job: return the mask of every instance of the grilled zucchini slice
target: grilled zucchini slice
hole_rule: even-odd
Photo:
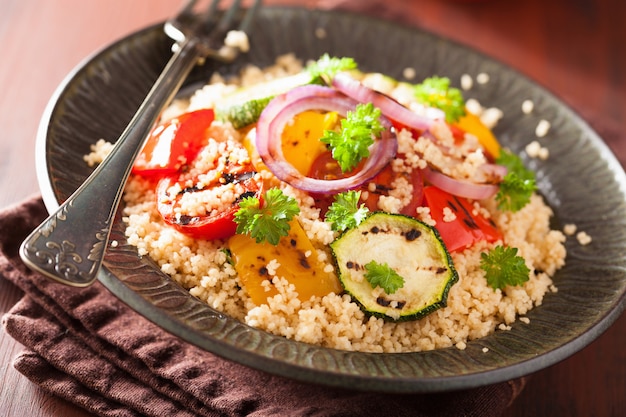
[[[335,240],[331,245],[339,273],[340,280],[346,292],[350,294],[366,313],[394,321],[401,321],[419,319],[446,305],[448,293],[453,284],[458,281],[458,274],[455,269],[451,258],[437,231],[419,220],[406,216],[381,212],[375,212],[355,228],[349,230]],[[366,265],[372,261],[388,266],[404,279],[404,284],[392,294],[388,294],[378,285],[372,286],[366,277],[367,270]]]
[[[260,115],[271,99],[296,87],[309,84],[315,80],[309,73],[305,71],[294,75],[269,81],[249,87],[242,88],[223,98],[221,102],[216,105],[215,109],[216,119],[223,121],[229,121],[237,129],[247,126],[256,122]]]

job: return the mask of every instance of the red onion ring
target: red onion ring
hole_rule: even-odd
[[[391,98],[367,87],[346,73],[338,73],[333,80],[333,86],[348,96],[360,102],[370,102],[380,109],[384,115],[410,128],[424,132],[424,135],[436,143],[438,142],[429,130],[436,120],[431,118],[419,115],[403,106]],[[423,171],[425,179],[434,185],[454,195],[479,200],[493,196],[499,189],[498,185],[489,183],[455,179],[435,170],[428,168]],[[480,168],[482,174],[490,180],[497,181],[502,179],[506,173],[506,168],[491,164],[487,164]],[[445,154],[450,151],[440,145]]]
[[[354,175],[349,177],[333,180],[325,180],[308,177],[302,174],[292,165],[286,161],[282,152],[281,137],[286,124],[290,122],[295,115],[307,110],[316,110],[335,111],[344,116],[349,110],[353,110],[358,103],[352,99],[331,88],[314,85],[309,85],[296,88],[274,98],[262,112],[257,123],[256,144],[260,156],[267,167],[277,178],[297,188],[314,193],[327,194],[340,192],[356,188],[372,178],[382,170],[395,156],[397,151],[397,142],[395,131],[387,118],[381,115],[381,122],[384,128],[380,138],[370,147],[370,154],[363,168]]]
[[[495,184],[486,184],[488,183],[478,184],[470,181],[457,179],[451,177],[430,168],[425,168],[422,171],[426,180],[433,185],[453,195],[474,200],[482,200],[490,197],[496,194],[499,190],[499,186]]]
[[[370,102],[376,107],[380,109],[385,116],[410,128],[420,131],[426,131],[431,127],[435,120],[429,118],[418,114],[408,109],[396,101],[382,93],[371,89],[363,85],[363,84],[346,73],[337,73],[333,79],[332,85],[340,91],[357,101],[366,103]]]
[[[491,163],[485,163],[478,168],[483,175],[489,180],[493,182],[501,182],[506,175],[508,171],[506,167],[502,165]]]

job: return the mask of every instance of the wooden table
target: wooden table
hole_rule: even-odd
[[[618,0],[495,0],[478,2],[442,0],[387,0],[383,2],[362,0],[341,1],[335,0],[299,1],[265,2],[326,7],[337,6],[346,10],[361,10],[424,28],[469,45],[510,65],[548,88],[583,116],[603,136],[613,138],[608,143],[626,166],[626,135],[622,130],[626,116],[626,2]],[[180,2],[175,0],[2,0],[0,4],[0,158],[0,208],[10,205],[38,192],[34,160],[34,144],[39,119],[50,96],[67,73],[91,52],[135,30],[164,19],[174,13]],[[626,315],[622,315],[615,325],[587,348],[570,358],[534,375],[521,395],[504,415],[509,416],[626,416]],[[0,337],[0,415],[23,416],[86,416],[81,409],[48,395],[12,368],[11,359],[23,348],[3,332]],[[3,314],[22,296],[18,290],[0,277],[0,306]]]

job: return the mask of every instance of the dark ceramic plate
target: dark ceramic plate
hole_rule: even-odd
[[[554,228],[572,222],[594,238],[591,245],[581,246],[571,237],[567,242],[567,265],[553,278],[560,291],[546,296],[543,304],[529,312],[530,324],[516,322],[510,331],[497,331],[493,335],[469,343],[464,351],[453,348],[410,354],[378,354],[345,352],[299,343],[256,330],[217,312],[189,295],[125,242],[122,225],[117,221],[112,237],[122,244],[111,248],[98,280],[134,309],[172,333],[204,349],[251,367],[296,379],[358,389],[397,392],[431,392],[473,387],[511,379],[545,368],[577,352],[599,336],[623,312],[626,287],[626,177],[617,160],[588,125],[550,93],[504,65],[464,47],[416,29],[356,15],[291,8],[265,8],[255,24],[252,52],[221,71],[234,72],[248,61],[262,66],[271,64],[277,55],[294,51],[302,59],[316,59],[324,53],[354,57],[363,70],[383,72],[400,79],[404,68],[416,68],[418,79],[436,74],[458,81],[461,74],[489,73],[490,83],[476,86],[466,95],[502,109],[506,115],[495,131],[504,145],[520,153],[534,137],[534,129],[541,117],[551,121],[553,127],[543,142],[552,156],[547,162],[532,160],[527,164],[536,171],[541,192],[555,211]],[[38,145],[38,163],[42,192],[49,210],[71,194],[91,172],[81,158],[100,137],[111,141],[120,134],[169,57],[170,43],[156,25],[124,38],[86,60],[61,84],[42,119]],[[216,67],[212,63],[193,72],[187,85],[205,80]],[[522,115],[521,102],[528,98],[536,103],[533,115]],[[327,36],[319,40],[314,34],[317,28],[325,28]]]

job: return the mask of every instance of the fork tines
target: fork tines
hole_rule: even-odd
[[[247,52],[249,47],[248,38],[240,32],[243,32],[247,35],[254,17],[262,1],[258,0],[252,0],[244,13],[245,7],[242,0],[234,0],[227,9],[220,10],[221,0],[189,0],[175,18],[167,22],[165,26],[165,32],[179,43],[190,37],[195,37],[206,47],[206,55],[225,61],[231,61],[241,52]]]
[[[234,25],[241,12],[245,7],[242,3],[242,0],[234,0],[230,6],[220,15],[219,13],[221,0],[211,0],[208,5],[202,5],[207,1],[189,0],[180,14],[190,17],[195,15],[198,19],[213,36],[218,37],[218,34],[224,35],[230,30],[235,30],[247,32],[256,12],[262,1],[260,0],[253,0],[247,8],[247,10],[236,29]]]

